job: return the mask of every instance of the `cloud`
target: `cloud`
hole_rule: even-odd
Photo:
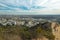
[[[1,13],[5,14],[5,11],[6,13],[11,13],[12,12],[12,13],[15,13],[15,14],[18,13],[19,14],[20,13],[21,14],[20,12],[27,12],[28,11],[28,12],[39,12],[39,13],[37,13],[37,14],[40,14],[43,13],[43,14],[48,14],[49,13],[50,14],[50,13],[55,13],[54,11],[56,10],[57,12],[56,13],[58,12],[58,15],[60,11],[57,11],[57,10],[60,10],[60,0],[0,0],[0,11]],[[1,10],[4,10],[1,12]],[[6,10],[6,11],[5,10]],[[8,11],[7,11],[8,10]],[[49,11],[48,10],[49,10]],[[54,11],[53,10],[54,10]],[[12,11],[13,11],[13,12]],[[52,12],[53,11],[53,12]],[[23,13],[24,14],[24,13]],[[32,14],[32,13],[31,14]],[[36,14],[36,13],[35,14]]]
[[[0,0],[0,5],[5,7],[2,8],[5,9],[16,9],[17,8],[25,10],[38,9],[43,8],[45,8],[37,4],[36,3],[34,0],[7,0],[9,1],[5,0]],[[40,0],[36,1],[38,2]],[[1,9],[1,8],[0,7],[0,9]]]

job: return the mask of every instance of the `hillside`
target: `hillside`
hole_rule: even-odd
[[[60,24],[59,24],[56,22],[52,22],[52,29],[53,33],[55,36],[55,40],[60,40]]]
[[[37,25],[30,28],[31,27],[23,26],[17,26],[19,25],[13,26],[7,26],[9,25],[5,26],[0,26],[0,40],[54,40],[55,38],[55,37],[52,32],[51,23],[47,22],[43,23],[40,23]]]

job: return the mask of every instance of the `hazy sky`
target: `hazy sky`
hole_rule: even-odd
[[[0,0],[0,14],[4,14],[2,15],[7,14],[15,14],[26,15],[24,14],[28,15],[32,15],[43,14],[60,14],[60,0]]]

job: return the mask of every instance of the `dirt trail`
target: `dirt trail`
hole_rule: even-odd
[[[52,25],[51,25],[53,33],[55,36],[55,40],[60,40],[60,23],[59,26],[56,22],[52,22]]]

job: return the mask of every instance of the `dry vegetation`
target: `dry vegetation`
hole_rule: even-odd
[[[18,25],[14,26],[0,26],[0,40],[40,40],[38,39],[44,40],[42,38],[44,37],[48,39],[49,40],[54,40],[55,36],[53,35],[51,26],[50,25],[52,24],[48,23],[43,23],[45,24],[39,24],[35,26],[30,28],[25,26],[16,26]],[[43,25],[44,25],[44,26],[43,27]]]

